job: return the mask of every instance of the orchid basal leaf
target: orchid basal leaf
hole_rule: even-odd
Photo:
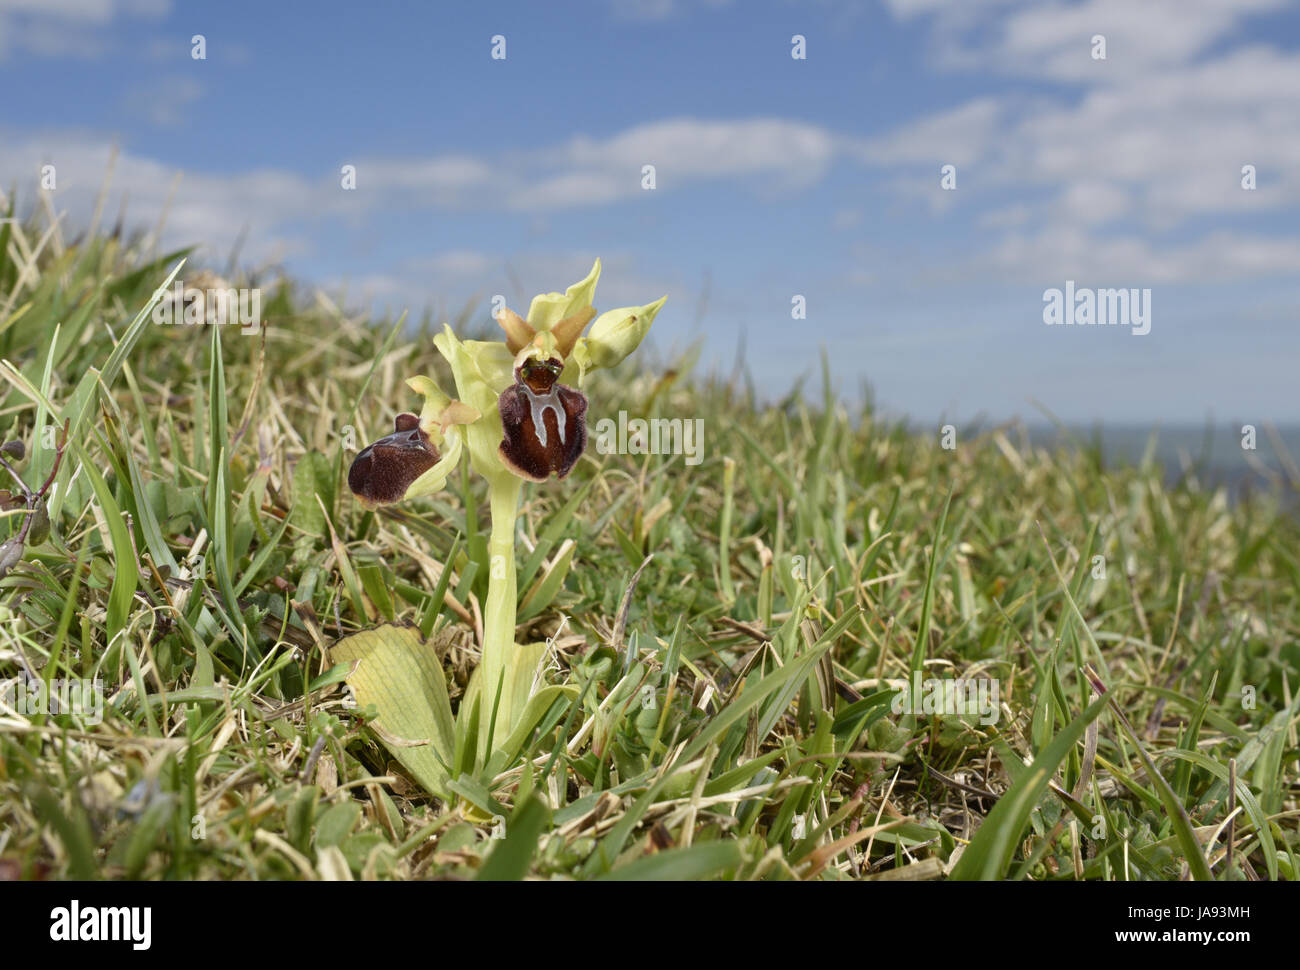
[[[455,730],[444,673],[433,645],[422,640],[416,629],[388,624],[343,638],[330,648],[330,663],[348,663],[353,667],[345,679],[352,689],[360,710],[372,706],[379,714],[370,724],[371,730],[403,768],[429,792],[446,797],[448,774],[455,750]]]

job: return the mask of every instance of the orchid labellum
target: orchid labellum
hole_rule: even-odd
[[[534,482],[545,482],[553,472],[563,480],[584,451],[587,437],[585,419],[588,403],[582,392],[559,383],[567,355],[571,354],[579,334],[595,313],[590,306],[556,323],[549,331],[536,332],[528,323],[506,307],[497,319],[507,334],[507,348],[516,354],[513,371],[516,382],[501,393],[498,404],[504,435],[498,450],[503,463],[516,475]]]

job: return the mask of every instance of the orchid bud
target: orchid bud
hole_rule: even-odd
[[[607,311],[597,318],[587,337],[578,341],[575,355],[582,372],[595,368],[612,368],[636,350],[647,334],[654,319],[666,300],[665,296],[653,303],[638,307],[628,307]]]

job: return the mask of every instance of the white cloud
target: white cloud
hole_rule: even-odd
[[[465,211],[545,214],[643,199],[642,166],[655,165],[658,194],[706,184],[764,194],[798,191],[820,180],[839,161],[879,170],[891,201],[909,207],[920,201],[937,215],[963,205],[986,238],[976,258],[1026,263],[1026,271],[1052,270],[1069,261],[1118,266],[1155,278],[1198,277],[1214,248],[1200,224],[1208,218],[1235,218],[1233,235],[1216,237],[1242,246],[1242,255],[1220,260],[1215,274],[1271,274],[1291,250],[1292,237],[1255,237],[1242,228],[1252,216],[1300,207],[1300,56],[1265,46],[1230,46],[1244,12],[1269,8],[1275,0],[1246,0],[1229,11],[1201,0],[1186,0],[1185,21],[1143,47],[1135,47],[1155,23],[1110,0],[1087,0],[1045,20],[1035,6],[1000,0],[953,6],[922,0],[891,0],[890,9],[903,19],[927,18],[963,50],[1006,69],[1059,79],[1068,73],[1055,59],[1093,19],[1107,22],[1110,62],[1135,59],[1145,66],[1083,73],[1068,94],[1054,88],[975,98],[866,138],[787,118],[660,118],[600,136],[583,134],[521,153],[343,159],[357,166],[358,191],[341,192],[337,170],[309,175],[273,170],[226,174],[187,172],[169,214],[170,240],[206,240],[221,252],[247,227],[251,246],[297,246],[302,224],[326,218],[375,219],[390,211]],[[88,216],[110,147],[92,135],[0,135],[0,181],[34,174],[41,160],[56,160],[61,172],[57,204],[75,218]],[[155,159],[125,153],[118,163],[118,188],[129,196],[132,216],[149,226],[163,210],[173,172]],[[165,96],[142,97],[139,106],[161,124],[175,124],[200,89],[179,84]],[[66,18],[83,5],[91,17],[116,17],[142,7],[109,0],[62,0],[53,6]],[[957,192],[938,192],[939,166],[950,162],[960,169]],[[1247,193],[1240,188],[1241,166],[1257,165],[1259,189]],[[19,0],[0,0],[0,18],[20,8]],[[1170,230],[1184,231],[1177,247],[1161,237]],[[1151,6],[1169,15],[1167,0],[1151,0]]]
[[[981,228],[1000,229],[1022,226],[1026,224],[1033,218],[1034,210],[1028,205],[1024,203],[1015,203],[1007,206],[991,209],[980,215],[976,221]]]
[[[1079,2],[1028,0],[886,0],[890,10],[900,21],[926,19],[933,29],[933,43],[941,65],[955,69],[1097,84],[1122,83],[1135,77],[1156,75],[1171,66],[1182,64],[1227,37],[1250,15],[1286,7],[1288,0],[1098,0]],[[1091,38],[1099,33],[1106,38],[1107,59],[1095,62],[1091,53]]]
[[[113,218],[124,198],[129,225],[152,228],[166,211],[167,216],[163,244],[170,246],[204,243],[209,255],[224,256],[245,229],[249,229],[246,255],[255,260],[271,258],[300,245],[288,224],[339,207],[339,193],[326,192],[324,181],[315,183],[295,174],[272,170],[249,171],[232,175],[178,172],[174,167],[128,152],[121,152],[112,166],[113,144],[97,135],[72,132],[15,136],[0,131],[0,174],[7,184],[17,180],[20,192],[32,190],[42,165],[54,165],[56,182],[54,202],[57,211],[66,214],[65,232],[73,232],[88,224],[106,174],[113,173],[106,218]]]
[[[1161,74],[1168,68],[1184,64],[1230,33],[1249,14],[1284,6],[1286,0],[1162,0],[1090,0],[1084,3],[1037,3],[1015,11],[1003,25],[1001,41],[993,51],[996,67],[1050,78],[1095,83],[1124,83],[1133,78]],[[1104,61],[1092,59],[1091,38],[1097,34],[1106,38],[1107,56]]]
[[[187,120],[189,107],[202,97],[206,90],[205,86],[194,78],[182,76],[161,79],[149,84],[133,87],[128,90],[123,100],[125,108],[133,114],[144,118],[154,125],[161,127],[179,125]]]
[[[356,166],[357,189],[343,192],[337,169],[310,176],[277,169],[224,173],[184,171],[174,199],[169,200],[175,169],[155,159],[126,151],[116,160],[113,192],[130,200],[128,216],[135,225],[152,226],[166,209],[166,241],[187,244],[199,240],[224,253],[246,229],[252,254],[260,247],[279,252],[294,223],[335,216],[354,219],[381,216],[385,211],[434,210],[536,212],[602,205],[642,197],[642,164],[656,165],[659,192],[671,192],[703,181],[740,179],[752,188],[790,192],[817,179],[850,142],[816,126],[776,119],[723,121],[672,119],[632,127],[604,138],[577,137],[551,147],[541,146],[526,158],[507,153],[490,157],[451,154],[420,158],[364,158],[344,160]],[[75,225],[87,222],[112,154],[112,142],[95,134],[65,131],[26,133],[0,131],[0,180],[30,190],[43,163],[54,163],[57,171],[56,205]],[[179,81],[166,89],[130,94],[133,105],[160,125],[176,124],[202,88]]]
[[[616,16],[622,19],[641,21],[653,21],[669,19],[677,10],[677,4],[672,0],[612,0],[612,9]]]
[[[1217,231],[1192,242],[1158,245],[1148,238],[1131,235],[1100,238],[1075,225],[1046,228],[1034,233],[1009,233],[992,253],[987,262],[1005,277],[1059,285],[1065,278],[1096,283],[1142,285],[1239,281],[1246,278],[1293,273],[1300,264],[1300,240],[1289,238],[1269,238],[1247,233]]]
[[[416,317],[424,307],[433,308],[438,319],[455,317],[466,310],[475,321],[488,324],[492,298],[500,294],[515,311],[526,314],[531,298],[538,293],[560,291],[588,274],[597,254],[585,251],[557,251],[550,249],[525,249],[506,255],[478,250],[449,250],[407,259],[381,273],[325,281],[325,287],[329,292],[344,291],[349,301],[388,301],[411,309]],[[698,285],[669,274],[645,274],[642,258],[633,252],[608,251],[602,255],[602,280],[595,295],[598,309],[640,304],[671,292],[675,306],[691,306]],[[451,295],[470,302],[447,305],[444,301]]]
[[[606,138],[577,136],[555,150],[544,150],[529,159],[531,167],[555,171],[535,178],[516,169],[508,202],[515,208],[544,208],[606,203],[642,195],[642,166],[654,165],[657,191],[668,191],[700,180],[745,179],[782,190],[796,189],[817,181],[848,144],[820,126],[778,119],[761,119],[726,121],[685,118],[643,123]]]
[[[667,20],[685,13],[693,8],[711,9],[730,5],[730,0],[656,0],[610,0],[611,9],[616,19],[642,22]]]
[[[13,51],[23,51],[46,57],[67,56],[88,58],[100,55],[105,48],[104,30],[121,17],[145,17],[158,19],[170,11],[170,0],[0,0],[0,61]]]
[[[124,14],[158,17],[166,15],[170,9],[170,0],[0,0],[0,14],[28,14],[50,20],[105,24]]]
[[[994,140],[998,137],[1005,112],[993,98],[982,98],[908,124],[885,135],[864,141],[858,151],[862,158],[876,164],[886,165],[921,164],[936,168],[939,162],[964,165],[986,154]]]
[[[1098,179],[1082,179],[1069,184],[1061,194],[1059,201],[1060,218],[1084,225],[1103,224],[1117,219],[1130,210],[1130,200],[1128,194],[1114,182]]]
[[[605,170],[639,170],[642,164],[650,163],[687,177],[720,177],[773,171],[788,176],[812,169],[819,172],[835,152],[835,137],[822,127],[779,119],[761,119],[738,121],[714,121],[691,119],[674,119],[638,125],[608,139],[575,138],[562,150],[561,159],[573,165]]]
[[[1246,16],[1280,7],[1280,0],[1248,0],[1230,5],[1211,0],[1089,0],[1083,3],[1030,4],[1000,0],[950,6],[929,0],[890,0],[889,7],[899,19],[930,18],[943,63],[953,71],[1000,72],[1077,85],[1081,94],[983,97],[918,120],[867,143],[863,157],[912,178],[909,168],[949,161],[963,148],[966,168],[983,188],[1000,189],[975,223],[994,235],[992,251],[1001,265],[1054,275],[1071,265],[1097,267],[1160,280],[1246,277],[1285,272],[1285,260],[1298,246],[1294,235],[1267,237],[1239,231],[1210,235],[1199,224],[1206,219],[1242,219],[1300,208],[1300,55],[1264,46],[1231,46]],[[1092,61],[1089,41],[1096,32],[1107,37],[1107,61]],[[1258,167],[1258,190],[1243,191],[1240,171],[1246,163]],[[1172,243],[1161,236],[1178,229],[1185,237]],[[933,184],[923,195],[933,202]]]

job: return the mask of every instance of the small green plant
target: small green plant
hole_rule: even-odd
[[[580,389],[588,372],[617,365],[640,345],[666,297],[645,306],[617,308],[597,316],[592,303],[601,268],[598,259],[587,277],[565,290],[535,296],[525,318],[504,307],[496,318],[506,335],[505,341],[461,341],[448,325],[434,342],[452,369],[459,400],[452,400],[429,376],[410,377],[406,384],[425,399],[421,414],[399,413],[393,432],[361,450],[349,471],[349,486],[360,502],[370,508],[439,492],[467,450],[469,467],[487,481],[491,516],[489,585],[483,620],[481,656],[453,726],[441,671],[416,662],[410,669],[396,654],[422,650],[417,637],[391,629],[376,639],[367,631],[339,642],[334,657],[359,661],[348,682],[376,708],[379,731],[392,730],[395,718],[418,737],[385,739],[396,757],[415,763],[427,787],[446,795],[448,781],[473,767],[503,768],[548,708],[556,693],[538,689],[545,644],[516,644],[517,583],[514,543],[521,490],[525,480],[540,483],[567,476],[585,449],[587,399]],[[441,730],[444,736],[432,753],[439,764],[409,752],[406,742],[433,736]],[[385,685],[373,679],[372,670],[396,662],[404,672]],[[415,683],[431,693],[424,704],[411,694]],[[408,715],[423,709],[427,717]]]

